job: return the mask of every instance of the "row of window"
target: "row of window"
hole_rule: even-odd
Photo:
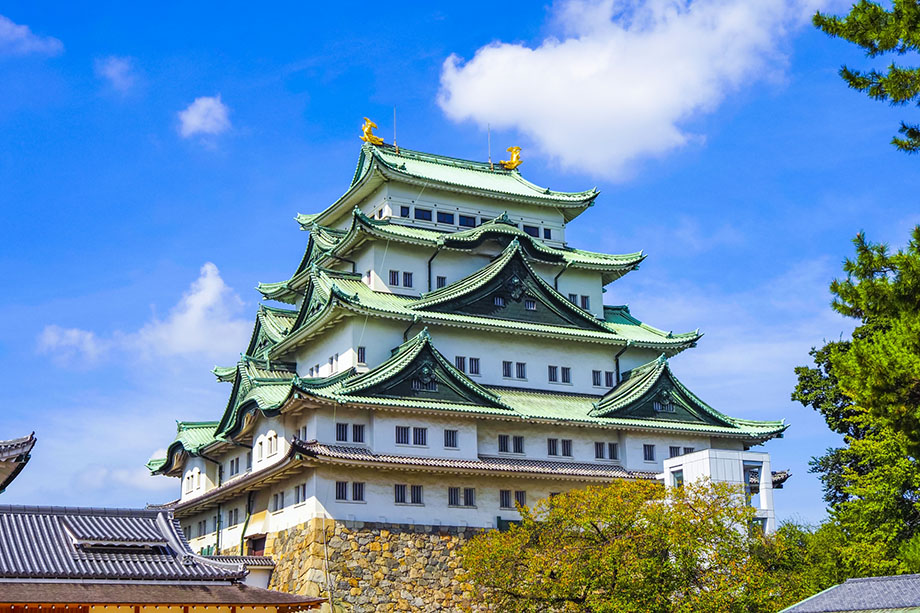
[[[682,455],[693,453],[696,449],[692,447],[669,446],[669,457],[672,458]],[[645,444],[643,447],[643,457],[645,461],[656,461],[656,446],[652,444]]]
[[[472,375],[480,375],[480,359],[477,357],[455,356],[455,367],[462,372]]]
[[[307,494],[306,483],[297,485],[293,489],[292,496],[286,496],[286,492],[282,490],[273,494],[271,505],[271,511],[278,511],[284,508],[289,504],[299,504],[307,501]]]
[[[238,458],[231,459],[229,463],[229,476],[235,476],[241,472],[241,457],[236,457]],[[246,454],[246,459],[245,470],[249,472],[252,468],[252,452],[248,451]]]
[[[264,458],[275,454],[278,450],[278,436],[274,431],[268,433],[264,441],[258,441],[256,449],[256,459],[260,461]]]
[[[581,308],[585,310],[590,310],[590,296],[584,295],[579,296],[578,294],[572,293],[568,293],[568,300],[573,304],[578,305],[580,304]]]
[[[358,443],[365,443],[365,425],[361,424],[351,424],[349,429],[349,423],[336,423],[336,441],[341,442],[349,442],[349,431],[351,434],[351,442]]]
[[[424,489],[423,485],[394,484],[394,504],[416,505],[421,506],[425,504]],[[476,489],[469,487],[447,487],[447,504],[451,507],[465,507],[472,508],[476,507]],[[516,504],[523,506],[527,504],[527,495],[525,490],[499,490],[499,507],[505,509],[514,509]]]
[[[403,271],[400,277],[400,271],[396,270],[389,270],[389,285],[393,287],[399,287],[412,288],[414,284],[413,279],[414,276],[412,272]],[[402,280],[402,284],[400,284],[400,280]]]
[[[438,223],[473,228],[490,220],[484,217],[480,219],[478,224],[475,216],[438,211],[436,217]],[[415,219],[423,221],[433,221],[435,217],[431,209],[419,207],[415,207],[413,212],[409,206],[400,206],[400,217],[405,218],[410,218],[410,212]],[[519,227],[527,234],[536,238],[540,238],[540,228],[537,226],[523,224]],[[552,230],[549,228],[543,228],[543,239],[552,239]]]

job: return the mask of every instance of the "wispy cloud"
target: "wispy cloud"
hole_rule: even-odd
[[[178,113],[180,122],[179,131],[182,137],[187,138],[197,135],[218,135],[230,129],[231,125],[229,118],[229,109],[222,101],[220,95],[212,97],[198,97],[184,110]]]
[[[115,56],[109,56],[96,59],[94,66],[96,76],[103,80],[114,90],[122,94],[129,92],[137,84],[137,73],[132,58]]]
[[[51,356],[58,363],[91,366],[112,353],[119,352],[137,357],[182,356],[195,355],[216,358],[234,354],[246,341],[252,322],[240,316],[243,302],[223,280],[216,265],[209,262],[202,267],[198,277],[164,319],[155,316],[135,332],[114,332],[106,336],[101,336],[93,331],[64,327],[54,324],[45,327],[38,338],[38,352]]]
[[[63,52],[63,43],[56,38],[47,36],[40,36],[32,32],[28,26],[17,24],[5,16],[0,15],[0,55],[27,55],[31,54],[48,55],[56,55]]]
[[[687,119],[715,110],[727,95],[754,80],[779,77],[786,65],[781,46],[790,30],[800,27],[822,2],[815,0],[585,0],[567,0],[555,6],[555,26],[561,37],[550,37],[534,48],[520,43],[496,42],[480,48],[468,62],[453,54],[443,64],[438,102],[448,117],[456,121],[469,120],[499,128],[517,130],[534,143],[542,154],[558,160],[562,165],[612,179],[628,177],[636,160],[664,154],[700,138],[681,126]]]

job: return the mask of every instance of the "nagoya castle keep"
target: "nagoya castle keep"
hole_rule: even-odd
[[[682,384],[668,359],[696,345],[700,332],[670,333],[643,322],[628,307],[604,304],[604,289],[640,266],[643,253],[601,254],[569,246],[566,230],[598,198],[598,191],[558,192],[531,183],[520,173],[520,148],[512,147],[509,161],[492,164],[403,149],[381,142],[367,121],[354,175],[344,195],[323,210],[295,218],[308,238],[305,252],[289,279],[257,286],[265,300],[256,312],[252,335],[237,364],[213,369],[229,391],[226,407],[214,407],[215,421],[180,421],[166,457],[148,462],[152,473],[179,478],[180,497],[170,504],[193,550],[209,554],[271,555],[276,563],[271,588],[329,597],[348,610],[451,610],[463,607],[473,587],[463,582],[457,549],[480,529],[503,528],[519,517],[516,508],[571,489],[622,479],[659,479],[672,486],[701,477],[744,484],[764,530],[774,530],[773,491],[789,474],[771,471],[769,454],[748,450],[784,433],[784,422],[739,419],[713,408]]]

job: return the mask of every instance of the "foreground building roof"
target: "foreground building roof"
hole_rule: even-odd
[[[0,440],[0,493],[2,493],[24,468],[31,456],[31,451],[36,441],[33,431],[30,435],[8,440]]]
[[[907,575],[860,578],[850,579],[843,583],[832,587],[788,608],[780,613],[916,613],[920,612],[920,574]]]
[[[171,512],[158,510],[81,508],[28,506],[0,506],[0,603],[136,604],[235,605],[279,606],[278,611],[293,611],[320,605],[318,599],[273,592],[241,584],[246,574],[243,560],[214,560],[193,554]]]

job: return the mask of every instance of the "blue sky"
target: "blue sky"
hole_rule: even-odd
[[[477,159],[486,157],[486,123],[491,123],[494,154],[515,143],[523,147],[525,177],[556,189],[601,188],[602,196],[568,231],[570,244],[597,251],[650,253],[642,268],[607,288],[607,303],[625,303],[652,325],[680,331],[701,327],[706,335],[697,348],[673,359],[677,374],[711,404],[735,416],[790,421],[787,437],[767,444],[777,468],[790,468],[795,475],[775,499],[779,516],[817,521],[825,514],[817,480],[806,472],[808,459],[837,441],[816,415],[789,400],[796,365],[807,362],[807,349],[852,328],[829,310],[827,288],[860,229],[873,239],[901,246],[920,217],[918,162],[887,144],[910,109],[892,109],[847,89],[836,74],[839,64],[867,65],[859,53],[807,26],[807,13],[827,2],[716,0],[652,0],[642,3],[505,3],[422,4],[159,5],[155,11],[121,3],[41,5],[6,1],[0,19],[0,271],[6,289],[0,303],[0,365],[7,376],[0,439],[36,430],[39,442],[30,465],[3,497],[5,502],[136,506],[173,498],[178,483],[145,477],[142,464],[174,435],[174,419],[217,419],[230,392],[207,371],[215,364],[232,363],[248,336],[258,296],[252,286],[289,277],[307,241],[291,219],[295,213],[319,211],[344,191],[354,169],[361,118],[373,117],[387,141],[392,137],[392,108],[398,107],[398,142],[406,147]]]

